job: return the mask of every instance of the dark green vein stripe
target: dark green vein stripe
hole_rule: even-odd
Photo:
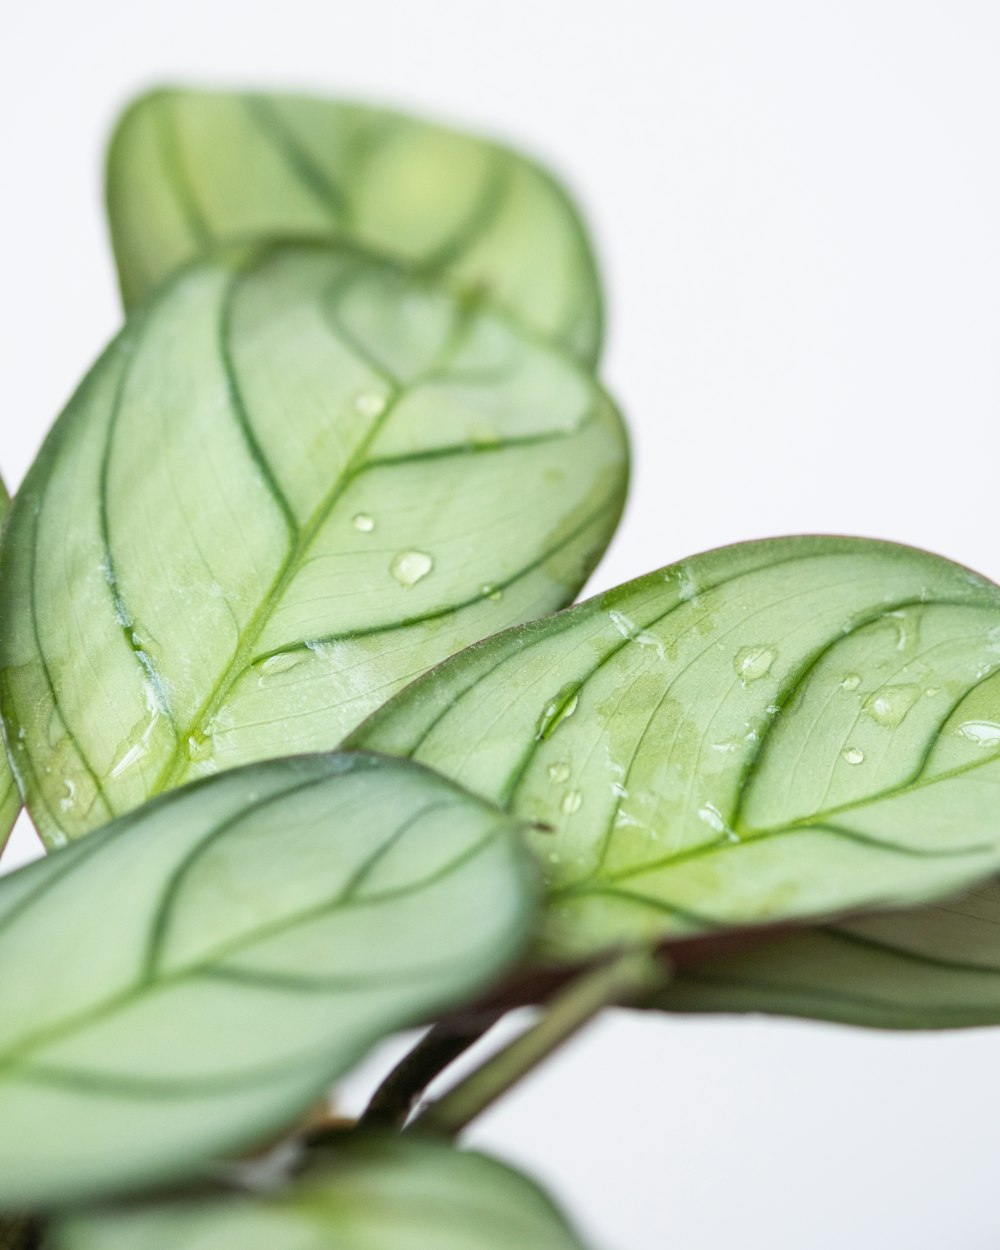
[[[283,935],[341,910],[374,908],[442,881],[482,854],[495,843],[496,829],[490,829],[480,840],[436,870],[417,880],[362,898],[340,895],[258,927],[229,942],[225,942],[199,960],[169,973],[158,972],[152,980],[147,970],[155,960],[145,960],[139,977],[119,992],[96,1004],[18,1041],[0,1055],[0,1074],[12,1068],[22,1069],[28,1063],[31,1052],[96,1024],[142,998],[200,976],[226,959],[271,938]],[[276,803],[298,791],[329,780],[324,776],[288,789],[259,803],[255,811],[267,803]],[[237,817],[214,827],[205,838],[215,841]],[[380,849],[373,854],[376,859],[381,853]]]
[[[374,636],[390,634],[415,625],[441,619],[488,599],[498,591],[503,592],[535,571],[578,538],[611,510],[620,507],[620,500],[616,491],[595,511],[588,514],[582,523],[539,556],[506,579],[490,584],[490,589],[432,611],[403,618],[391,624],[381,624],[336,634],[325,635],[312,639],[295,641],[256,655],[247,666],[248,670],[275,656],[293,653],[329,644],[354,641]]]
[[[1000,966],[946,959],[915,951],[853,932],[837,926],[823,928],[822,933],[830,939],[860,949],[886,955],[917,966],[939,969],[946,972],[990,976],[1000,978]]]
[[[739,831],[739,824],[749,791],[770,741],[770,733],[780,714],[796,696],[811,673],[842,642],[897,612],[916,607],[944,606],[970,610],[981,610],[981,603],[944,599],[929,600],[912,597],[882,606],[852,622],[850,630],[838,632],[834,637],[811,653],[780,688],[772,702],[776,710],[767,718],[757,740],[747,755],[737,786],[734,803],[726,820],[728,826]],[[923,766],[922,761],[916,772],[902,785],[907,785],[918,776]]]
[[[201,207],[182,152],[177,101],[170,93],[163,93],[160,102],[161,107],[153,111],[153,115],[159,154],[166,172],[165,185],[171,188],[186,228],[197,248],[204,248],[213,241],[213,232]]]
[[[56,687],[46,652],[42,642],[38,620],[37,585],[38,534],[47,489],[34,512],[31,530],[28,608],[39,664],[52,709],[51,713],[62,725],[80,763],[94,785],[96,794],[103,803],[108,820],[116,814],[98,773],[90,761],[79,740],[66,718],[56,693]],[[26,753],[19,752],[16,766],[31,772],[35,778],[33,789],[49,815],[54,829],[60,829],[60,821],[52,806],[46,789],[35,772],[34,767]]]
[[[436,249],[422,260],[421,267],[430,273],[435,274],[447,268],[454,268],[462,256],[467,251],[485,235],[498,218],[509,194],[513,179],[513,168],[511,162],[501,152],[494,152],[479,196],[464,220],[456,228]]]
[[[752,837],[737,836],[735,840],[724,835],[695,847],[611,873],[605,873],[598,879],[611,882],[626,880],[668,869],[682,863],[720,853],[735,854],[776,838],[810,832],[826,833],[843,840],[852,842],[870,849],[914,859],[947,859],[981,855],[995,849],[990,842],[944,849],[936,848],[919,848],[886,841],[869,835],[824,821],[814,819],[806,823],[755,831]],[[578,883],[579,888],[586,888],[590,877]],[[565,892],[572,892],[577,886],[566,887]]]
[[[269,140],[282,157],[298,183],[308,191],[335,225],[347,227],[350,220],[349,201],[345,191],[316,160],[300,141],[292,128],[282,116],[277,104],[266,96],[248,94],[239,99],[255,128]]]
[[[757,976],[736,976],[702,970],[685,969],[680,978],[681,989],[684,983],[737,994],[741,992],[774,995],[778,1001],[789,996],[796,997],[796,1004],[777,1010],[776,1014],[813,1016],[822,1019],[829,1018],[831,1003],[871,1012],[875,1027],[891,1027],[889,1022],[898,1021],[896,1027],[911,1028],[953,1027],[958,1020],[970,1025],[996,1023],[995,1007],[970,1007],[968,1003],[914,1003],[830,988]],[[665,1000],[668,1010],[687,1010],[671,1001],[668,993]],[[720,1006],[719,1012],[739,1010],[732,1006]],[[767,1010],[764,1006],[755,1006],[754,1010]],[[703,1011],[703,1007],[695,1005],[694,1010]]]
[[[235,296],[240,284],[240,274],[237,270],[227,283],[220,302],[219,315],[219,351],[227,382],[230,412],[241,433],[246,449],[266,488],[281,512],[286,528],[289,542],[294,543],[299,531],[298,521],[269,461],[265,455],[253,428],[235,366],[232,339],[232,315]]]
[[[169,702],[165,683],[148,652],[138,639],[141,628],[125,601],[120,588],[110,534],[109,505],[109,478],[113,439],[121,416],[126,389],[149,323],[147,316],[141,312],[134,316],[130,330],[129,353],[121,369],[107,425],[100,461],[98,488],[98,525],[102,547],[103,578],[110,596],[116,621],[128,648],[142,671],[157,707],[167,719],[176,736],[177,722]]]
[[[187,853],[176,865],[164,884],[159,903],[149,923],[146,950],[141,964],[140,985],[150,985],[158,972],[158,965],[169,930],[171,917],[189,873],[218,840],[247,818],[247,811],[242,808],[231,816],[212,827]],[[286,803],[293,796],[327,782],[327,776],[318,776],[285,788],[258,801],[254,808],[255,814],[274,806]]]

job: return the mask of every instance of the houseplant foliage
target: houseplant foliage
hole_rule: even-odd
[[[10,833],[20,807],[20,803],[17,788],[4,756],[0,761],[0,853],[3,848]],[[9,500],[5,486],[0,480],[0,518],[6,513]]]
[[[620,421],[601,389],[565,354],[526,335],[504,315],[348,245],[264,244],[195,262],[162,286],[129,320],[55,424],[12,509],[1,573],[12,603],[0,651],[3,701],[19,732],[12,758],[33,816],[50,845],[74,837],[188,779],[271,755],[280,736],[283,751],[329,750],[386,697],[433,663],[498,628],[570,602],[613,533],[624,494],[626,454]],[[73,662],[83,645],[90,681]]]
[[[127,321],[56,423],[13,503],[0,546],[0,717],[17,790],[52,854],[0,880],[0,1245],[5,1249],[230,1248],[582,1246],[570,1224],[527,1179],[451,1143],[467,1123],[606,1005],[669,1011],[766,1010],[896,1028],[1000,1023],[1000,825],[993,796],[1000,763],[1000,589],[960,565],[907,548],[860,539],[786,538],[724,548],[650,574],[567,610],[610,538],[622,507],[628,461],[620,419],[591,371],[599,349],[600,297],[589,243],[565,191],[533,162],[487,141],[369,107],[284,96],[167,90],[140,98],[119,123],[109,157],[109,208]],[[375,1093],[358,1126],[330,1121],[322,1102],[331,1083],[388,1033],[418,1023],[430,1029]],[[536,1021],[427,1108],[419,1103],[429,1084],[513,1006],[537,1005]],[[0,778],[0,841],[18,808],[5,773]]]
[[[214,243],[283,235],[308,238],[347,239],[411,262],[429,276],[446,275],[460,287],[481,290],[513,313],[527,329],[559,342],[588,365],[597,362],[601,331],[601,295],[590,243],[570,199],[552,176],[532,161],[496,143],[406,115],[367,106],[280,94],[164,89],[140,97],[124,114],[112,139],[108,165],[108,196],[112,237],[125,303],[130,306],[169,272]]]

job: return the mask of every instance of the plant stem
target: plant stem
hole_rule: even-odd
[[[490,1029],[505,1013],[505,1009],[491,1009],[467,1014],[437,1023],[385,1078],[374,1094],[359,1122],[361,1128],[399,1129],[404,1126],[421,1094],[436,1077]]]
[[[459,1133],[519,1080],[606,1007],[630,1003],[661,987],[669,977],[667,968],[655,952],[630,950],[596,966],[576,978],[552,1000],[537,1023],[428,1108],[418,1121],[420,1127],[452,1137]]]

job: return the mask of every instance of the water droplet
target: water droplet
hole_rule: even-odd
[[[612,795],[617,798],[627,798],[629,794],[628,789],[619,781],[613,781],[610,787]]]
[[[860,765],[864,760],[864,755],[863,751],[856,747],[848,747],[843,750],[842,755],[843,759],[850,765]]]
[[[205,760],[211,756],[213,751],[212,739],[209,735],[199,733],[189,736],[187,744],[189,758],[193,761]]]
[[[861,678],[859,674],[853,672],[845,674],[840,684],[840,688],[846,691],[853,691],[857,689],[861,682]]]
[[[678,571],[678,596],[681,602],[690,602],[697,607],[700,585],[685,566]]]
[[[408,550],[397,554],[393,559],[390,565],[390,572],[399,584],[407,588],[411,587],[430,573],[434,565],[433,558],[426,553],[415,550]]]
[[[887,685],[868,696],[862,706],[862,711],[878,723],[886,727],[894,728],[899,725],[920,697],[920,688],[914,685]]]
[[[562,688],[544,707],[536,727],[535,740],[539,741],[549,738],[562,722],[574,714],[579,703],[579,684],[571,683]]]
[[[300,665],[306,658],[302,652],[281,652],[273,655],[261,662],[258,668],[257,686],[262,688],[269,684],[273,679],[286,673]]]
[[[608,614],[611,622],[622,637],[629,639],[634,639],[639,630],[637,625],[625,614],[616,610],[611,610]]]
[[[76,800],[76,786],[74,781],[65,778],[66,794],[58,800],[61,811],[68,811],[74,807]]]
[[[776,651],[772,647],[759,645],[742,648],[737,652],[733,662],[734,670],[744,686],[761,679],[769,673],[777,657]]]
[[[565,762],[557,762],[549,765],[547,771],[548,776],[553,783],[560,784],[568,780],[571,772],[569,764]]]
[[[480,593],[486,598],[494,602],[500,601],[502,597],[502,589],[491,583],[484,583],[480,588]]]
[[[386,409],[388,402],[388,397],[383,393],[365,390],[357,393],[354,400],[354,406],[357,413],[363,417],[375,418],[381,415]]]
[[[373,531],[375,527],[375,522],[372,516],[366,513],[358,513],[353,517],[352,524],[356,530],[363,533],[369,533]]]
[[[141,742],[130,746],[110,771],[110,777],[116,779],[134,764],[147,755],[149,749]]]
[[[281,652],[273,655],[264,660],[260,666],[261,672],[270,675],[283,673],[295,667],[302,662],[302,656],[293,652]]]
[[[933,687],[927,687],[924,692],[925,697],[932,698],[939,693],[939,688]]]
[[[712,743],[712,750],[721,753],[731,753],[737,751],[741,748],[741,742],[737,740],[728,740],[719,742]]]
[[[583,798],[582,793],[578,790],[568,790],[563,797],[560,806],[562,812],[566,815],[571,815],[579,811],[582,805]]]
[[[959,726],[958,733],[964,737],[980,746],[989,747],[1000,745],[1000,724],[988,721],[968,721]]]
[[[717,833],[724,835],[731,842],[739,842],[739,836],[730,828],[717,807],[712,802],[705,802],[698,812],[699,818]]]
[[[919,639],[919,619],[911,620],[906,610],[898,610],[888,614],[893,620],[897,633],[896,649],[902,651],[911,646],[915,646]]]

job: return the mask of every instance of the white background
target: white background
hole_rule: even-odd
[[[604,374],[633,424],[636,472],[626,522],[591,588],[601,588],[711,545],[781,532],[847,531],[928,546],[1000,579],[998,476],[1000,379],[1000,7],[985,0],[734,1],[448,0],[243,0],[53,0],[9,6],[0,38],[0,127],[2,156],[0,466],[16,486],[49,423],[120,318],[101,209],[101,146],[117,109],[140,86],[177,79],[302,87],[393,102],[499,135],[553,162],[580,195],[596,234],[609,290],[610,333]],[[541,1175],[604,1249],[881,1250],[993,1250],[1000,1240],[996,1179],[1000,1155],[1000,1031],[934,1036],[879,1035],[795,1022],[647,1019],[621,1014],[599,1025],[480,1124],[471,1139]],[[14,853],[32,853],[22,830]]]

